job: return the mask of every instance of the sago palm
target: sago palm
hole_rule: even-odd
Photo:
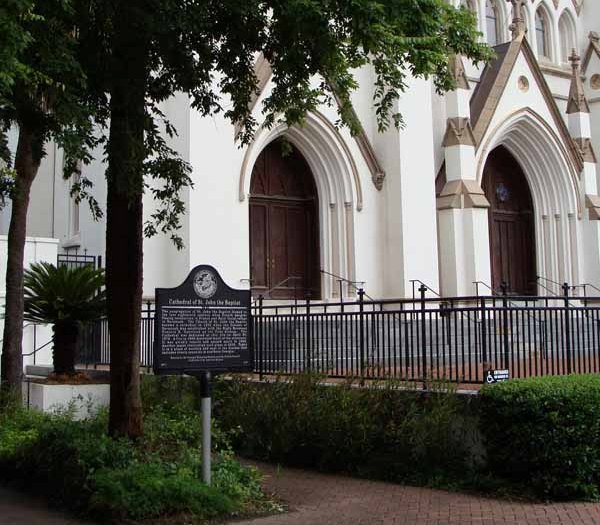
[[[104,271],[87,265],[78,267],[56,266],[49,263],[34,263],[24,274],[24,316],[27,321],[53,325],[53,356],[54,374],[75,375],[75,365],[82,327],[87,323],[99,319],[106,313],[106,294],[104,288]]]

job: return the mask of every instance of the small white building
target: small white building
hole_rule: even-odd
[[[365,282],[365,288],[372,297],[410,297],[417,279],[444,296],[473,296],[477,290],[498,289],[504,280],[512,293],[531,294],[560,291],[552,282],[600,285],[600,201],[595,151],[600,149],[600,1],[592,0],[462,0],[477,13],[482,37],[495,47],[497,58],[481,70],[457,57],[453,61],[458,89],[438,95],[429,80],[413,79],[397,105],[406,127],[378,133],[372,99],[373,72],[367,67],[356,72],[360,85],[352,101],[364,131],[356,137],[335,126],[336,109],[324,107],[308,115],[305,127],[260,129],[249,147],[236,144],[236,127],[221,117],[202,118],[183,96],[173,98],[163,108],[180,133],[171,143],[193,167],[194,187],[183,196],[187,206],[182,233],[186,248],[178,252],[165,235],[144,241],[144,296],[153,298],[154,288],[179,285],[190,268],[201,263],[213,264],[232,287],[251,287],[256,294],[270,290],[271,297],[335,299],[340,293],[338,278]],[[51,146],[34,186],[28,219],[29,236],[58,238],[61,250],[104,256],[104,222],[94,222],[84,204],[75,205],[62,178],[62,152]],[[256,68],[262,93],[253,101],[253,112],[260,119],[262,100],[272,87],[269,64],[259,59]],[[100,156],[84,173],[94,181],[98,202],[105,202],[104,166]],[[0,234],[7,233],[9,208],[0,213]],[[279,141],[284,137],[293,147],[292,153],[282,156]],[[144,202],[147,217],[155,207],[149,195]],[[341,292],[350,296],[355,290],[344,284]],[[513,13],[514,5],[523,4],[523,14]]]

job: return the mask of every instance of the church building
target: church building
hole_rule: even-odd
[[[513,295],[560,294],[559,283],[600,287],[600,200],[596,152],[600,152],[600,4],[599,0],[463,0],[459,3],[475,12],[483,38],[495,49],[495,59],[479,68],[458,56],[451,57],[457,89],[440,95],[430,80],[412,79],[397,105],[406,125],[379,133],[372,101],[374,73],[367,67],[355,72],[360,85],[352,102],[363,131],[355,136],[336,126],[336,108],[324,107],[307,115],[304,127],[260,127],[251,145],[241,147],[236,141],[237,128],[222,117],[202,118],[183,95],[164,103],[164,111],[180,133],[170,143],[191,166],[194,185],[183,196],[187,209],[181,232],[185,247],[179,252],[165,235],[144,240],[144,297],[153,298],[155,288],[177,286],[196,264],[212,264],[232,288],[251,288],[253,294],[278,299],[335,300],[354,295],[359,282],[372,298],[411,298],[416,284],[442,296],[459,297],[498,293],[503,286]],[[69,193],[69,182],[62,181],[62,151],[50,146],[33,189],[28,219],[30,242],[54,242],[58,252],[104,256],[105,223],[93,221],[85,203],[75,204]],[[263,99],[272,90],[270,65],[260,57],[255,65],[260,91],[252,102],[253,113],[260,122]],[[94,181],[96,198],[103,205],[106,193],[101,155],[84,171]],[[0,213],[0,259],[6,244],[10,207]],[[145,213],[149,218],[155,206],[149,194],[145,199]]]

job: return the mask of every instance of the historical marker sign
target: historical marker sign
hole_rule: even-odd
[[[250,291],[232,289],[223,280],[215,268],[207,265],[200,265],[192,270],[182,285],[175,288],[167,289],[156,289],[156,299],[154,372],[158,374],[176,374],[203,371],[221,372],[226,371],[251,371],[253,367],[250,340]]]

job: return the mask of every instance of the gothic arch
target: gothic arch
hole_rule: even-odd
[[[565,8],[560,16],[558,24],[559,38],[560,62],[567,65],[569,62],[569,57],[573,49],[577,49],[577,34],[575,21],[569,9]]]
[[[548,8],[545,2],[539,2],[534,8],[532,14],[532,25],[533,33],[529,38],[531,42],[535,42],[534,48],[536,52],[538,59],[544,58],[548,61],[555,61],[554,50],[555,37],[554,33],[555,21],[553,15],[553,10]]]
[[[485,164],[491,151],[502,145],[511,153],[522,167],[531,191],[534,206],[536,238],[537,267],[540,275],[559,282],[567,281],[574,283],[579,282],[581,260],[581,256],[578,252],[579,219],[582,215],[581,191],[576,169],[573,165],[565,146],[557,135],[541,116],[528,108],[517,111],[508,117],[491,132],[480,150],[477,175],[481,184]]]
[[[363,206],[362,191],[357,167],[350,150],[338,131],[324,116],[317,112],[307,114],[305,126],[288,128],[285,124],[277,125],[270,129],[262,128],[257,132],[255,139],[248,148],[244,157],[239,178],[239,202],[247,201],[246,196],[249,194],[252,170],[259,155],[266,146],[277,138],[283,137],[295,146],[306,160],[314,177],[318,195],[320,233],[320,263],[322,269],[350,280],[355,280],[354,213],[361,211]],[[322,275],[321,289],[323,298],[334,297],[338,290],[335,279]]]

